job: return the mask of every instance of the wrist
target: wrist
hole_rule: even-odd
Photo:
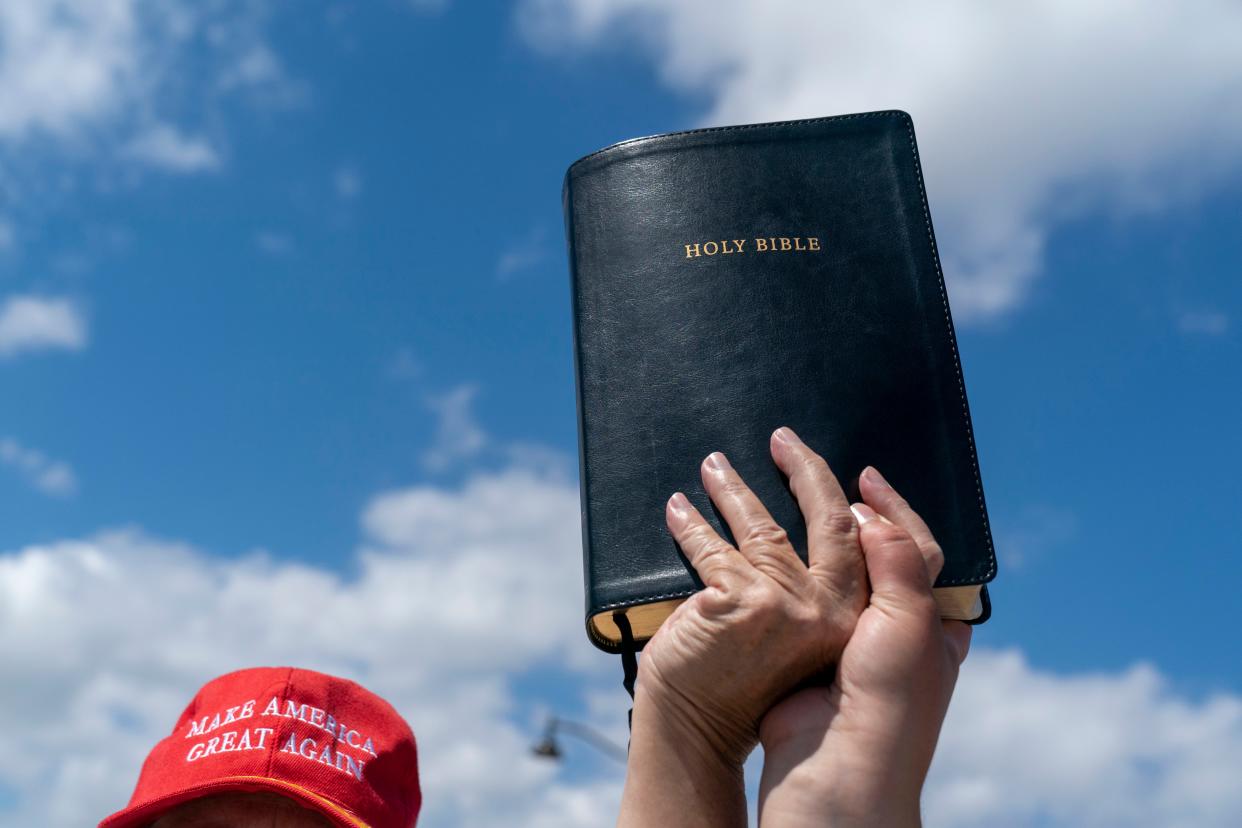
[[[788,828],[832,826],[836,828],[917,828],[921,825],[920,806],[921,782],[892,767],[868,767],[864,764],[829,761],[800,752],[765,752],[760,791],[761,822]]]
[[[720,722],[677,694],[649,685],[645,687],[640,683],[636,689],[632,717],[631,746],[637,744],[681,756],[691,769],[702,769],[720,777],[727,776],[741,778],[743,763],[756,742],[734,728],[724,727]]]
[[[697,723],[686,719],[640,686],[636,691],[630,746],[619,828],[658,825],[699,826],[703,828],[743,828],[746,824],[746,804],[741,760],[720,751]]]
[[[922,828],[921,816],[917,803],[912,806],[904,805],[897,807],[890,805],[863,810],[851,808],[838,808],[822,804],[817,807],[804,807],[800,805],[781,802],[761,803],[759,810],[759,823],[763,826],[778,826],[782,828]]]
[[[652,670],[644,671],[640,665],[639,679],[636,686],[633,719],[636,730],[641,719],[654,725],[652,729],[678,744],[681,750],[703,754],[730,767],[740,768],[758,742],[758,725],[740,712],[716,709],[708,699],[693,698],[677,689],[674,684],[665,682]]]

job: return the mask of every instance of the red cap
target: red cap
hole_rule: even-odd
[[[354,682],[311,671],[285,667],[247,669],[221,676],[202,687],[180,717],[172,733],[156,745],[146,759],[128,807],[102,821],[99,828],[135,828],[146,825],[182,802],[232,791],[270,792],[282,795],[322,813],[346,828],[412,828],[421,804],[415,737],[408,725],[390,704]]]

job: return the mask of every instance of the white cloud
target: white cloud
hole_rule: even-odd
[[[264,6],[225,0],[209,4],[178,0],[14,0],[0,4],[0,148],[25,154],[28,161],[55,159],[61,177],[71,172],[75,163],[118,157],[176,172],[201,172],[220,165],[219,152],[200,135],[204,123],[219,124],[222,100],[243,95],[271,100],[288,84],[277,56],[264,44]],[[19,190],[43,190],[36,164],[15,165]]]
[[[239,55],[235,63],[224,69],[218,82],[221,88],[229,90],[239,87],[250,87],[283,83],[283,71],[280,61],[272,50],[265,43],[255,42]]]
[[[526,237],[505,249],[497,261],[496,274],[499,280],[506,281],[518,273],[532,268],[541,263],[547,256],[546,231],[542,226],[538,226],[528,233]]]
[[[566,481],[574,481],[578,472],[576,458],[559,451],[540,444],[517,441],[510,441],[500,448],[506,464],[536,472],[551,479]]]
[[[78,486],[76,474],[68,463],[51,459],[38,450],[27,447],[12,437],[1,437],[0,442],[0,465],[7,467],[19,474],[30,486],[47,495],[57,497],[67,497],[76,493]]]
[[[1185,311],[1177,316],[1177,329],[1182,333],[1192,335],[1221,336],[1228,332],[1229,326],[1229,316],[1223,312],[1216,310],[1200,310],[1196,311]]]
[[[221,160],[216,150],[204,138],[185,135],[169,124],[155,124],[131,140],[124,149],[123,155],[169,172],[190,173],[214,170],[220,166]]]
[[[387,370],[388,376],[395,380],[408,381],[422,376],[426,370],[422,360],[417,357],[411,347],[404,345],[399,347],[388,363]]]
[[[1017,569],[1045,557],[1051,552],[1076,539],[1079,531],[1079,519],[1075,513],[1061,506],[1044,503],[1027,505],[1014,514],[994,515],[993,523],[997,552],[1002,557],[1001,564],[1007,571],[1010,567]]]
[[[430,471],[444,471],[453,463],[465,460],[479,454],[487,444],[487,436],[474,417],[471,405],[479,390],[477,384],[467,383],[458,386],[440,395],[427,395],[426,404],[437,416],[437,426],[432,445],[424,452],[422,458],[424,466]]]
[[[357,198],[362,193],[363,183],[361,173],[354,165],[344,165],[334,173],[333,182],[335,189],[339,197],[346,200]]]
[[[81,350],[87,345],[87,320],[69,299],[29,295],[9,296],[0,307],[0,359],[12,357],[22,353],[49,350]]]
[[[687,0],[673,4],[655,0],[526,0],[519,19],[530,40],[545,48],[614,48],[618,42],[640,42],[670,87],[710,102],[704,124],[744,123],[893,108],[909,110],[916,125],[930,199],[958,317],[997,315],[1022,303],[1040,269],[1046,241],[1059,220],[1092,208],[1119,212],[1152,209],[1220,185],[1242,160],[1242,5],[1226,0],[1073,3],[1061,0],[982,5],[964,0],[936,4],[808,3],[798,0]]]
[[[270,256],[283,256],[293,252],[295,246],[292,238],[287,234],[270,230],[263,230],[255,234],[255,243],[259,250]]]
[[[51,2],[8,2],[0,5],[0,137],[22,138],[39,133],[63,137],[98,119],[113,113],[142,84],[141,55],[137,47],[141,27],[136,2]]]
[[[979,652],[968,659],[952,705],[924,799],[928,826],[1141,826],[1220,828],[1242,824],[1242,789],[1236,776],[1242,765],[1242,698],[1226,693],[1195,701],[1177,693],[1153,667],[1139,665],[1119,674],[1104,673],[1062,676],[1034,669],[1017,652]]]
[[[214,558],[192,547],[127,529],[0,553],[0,659],[10,680],[0,683],[0,732],[21,750],[0,751],[0,786],[18,794],[14,808],[0,811],[0,826],[86,826],[127,799],[144,753],[166,731],[193,690],[208,677],[249,664],[295,664],[355,678],[391,700],[411,722],[419,741],[425,798],[423,826],[506,825],[563,828],[613,825],[620,791],[620,769],[576,742],[565,740],[575,768],[565,773],[528,755],[542,721],[536,702],[517,688],[534,673],[554,668],[559,699],[577,699],[582,716],[622,741],[627,700],[617,684],[617,663],[589,647],[581,627],[579,496],[575,483],[519,468],[472,476],[459,490],[420,486],[381,494],[363,511],[363,541],[348,575],[256,554],[232,560]],[[1149,666],[1116,673],[1061,675],[1033,668],[1016,653],[980,650],[967,662],[925,796],[927,825],[1184,826],[1223,828],[1242,821],[1242,790],[1234,783],[1242,760],[1242,698],[1227,693],[1197,701],[1180,694]]]

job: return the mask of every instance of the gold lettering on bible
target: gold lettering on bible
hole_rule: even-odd
[[[757,237],[752,239],[725,239],[697,242],[684,245],[686,259],[753,253],[797,253],[822,251],[820,237]]]

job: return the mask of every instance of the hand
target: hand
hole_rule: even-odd
[[[940,621],[931,586],[943,565],[943,554],[924,522],[873,468],[866,469],[859,481],[864,503],[854,507],[861,525],[860,538],[871,586],[871,598],[844,650],[832,685],[802,690],[782,701],[764,717],[760,733],[766,757],[760,787],[760,820],[771,826],[917,826],[920,822],[918,800],[961,664],[969,648],[971,627],[959,621]]]
[[[830,668],[838,659],[866,602],[866,582],[857,524],[839,484],[824,460],[784,427],[769,440],[772,457],[786,476],[806,520],[809,564],[800,561],[786,535],[721,454],[712,453],[700,469],[705,488],[738,542],[737,548],[723,540],[680,492],[665,507],[669,529],[705,586],[677,609],[644,648],[636,690],[629,766],[620,825],[746,825],[740,765],[757,741],[759,721],[772,705],[801,682]]]
[[[701,469],[705,489],[722,514],[739,546],[727,544],[680,492],[669,500],[666,513],[669,530],[706,586],[672,613],[645,648],[638,679],[648,692],[696,724],[721,754],[740,763],[755,744],[760,717],[796,684],[836,663],[866,601],[866,581],[856,522],[843,491],[824,460],[787,429],[777,429],[770,441],[771,454],[788,479],[807,523],[808,564],[799,559],[784,532],[719,451],[708,456]]]

